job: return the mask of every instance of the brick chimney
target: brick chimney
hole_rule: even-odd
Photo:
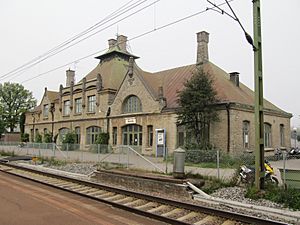
[[[67,87],[71,86],[72,81],[74,85],[75,81],[75,71],[68,69],[66,72],[66,85]]]
[[[117,41],[118,40],[113,39],[109,39],[108,42],[110,51],[114,46],[115,48]]]
[[[233,72],[229,73],[230,75],[230,81],[234,83],[235,86],[239,87],[239,72]]]
[[[197,49],[197,64],[203,64],[209,61],[208,51],[209,33],[206,32],[206,31],[202,31],[198,33],[197,34],[197,44],[198,42]]]
[[[127,52],[126,46],[127,44],[127,37],[123,35],[119,35],[117,38],[117,43],[121,51],[126,52]]]

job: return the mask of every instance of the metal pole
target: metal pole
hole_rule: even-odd
[[[264,126],[263,103],[263,83],[262,60],[262,50],[261,25],[260,4],[260,0],[253,0],[253,19],[254,41],[254,69],[255,91],[255,172],[255,187],[259,190],[264,188],[264,177],[265,173],[264,162]]]
[[[284,150],[283,155],[283,184],[285,188],[286,186],[286,153]]]
[[[217,175],[218,181],[220,178],[220,169],[219,156],[219,150],[217,150]]]

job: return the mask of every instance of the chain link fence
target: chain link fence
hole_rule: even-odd
[[[50,143],[34,143],[0,142],[0,151],[5,152],[10,152],[16,155],[28,155],[41,158],[54,158],[60,160],[64,160],[70,162],[89,162],[94,163],[103,168],[129,168],[147,171],[155,171],[167,173],[172,171],[174,166],[173,154],[169,154],[167,157],[163,158],[152,156],[145,156],[130,146],[91,145],[69,144],[58,145]],[[230,179],[234,176],[239,176],[239,171],[242,165],[244,165],[252,169],[255,167],[255,158],[254,153],[247,153],[229,154],[225,152],[217,150],[186,150],[185,157],[185,172],[188,173],[200,174],[206,176],[212,176],[221,179],[226,180]],[[288,151],[282,151],[278,148],[273,152],[266,154],[265,158],[274,169],[274,176],[278,179],[280,184],[290,187],[300,188],[300,150],[296,148]]]

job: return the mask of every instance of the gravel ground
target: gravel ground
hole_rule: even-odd
[[[226,188],[222,188],[211,194],[211,196],[229,200],[236,201],[244,203],[249,204],[274,208],[282,209],[285,207],[281,204],[280,204],[264,199],[255,200],[247,198],[244,197],[246,192],[246,189],[241,187],[230,187]]]

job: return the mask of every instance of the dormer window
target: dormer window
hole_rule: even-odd
[[[48,118],[49,112],[49,104],[45,104],[43,107],[43,116],[44,118]]]
[[[137,96],[133,95],[132,95],[128,97],[127,97],[124,102],[123,105],[123,113],[132,113],[141,112],[142,110],[142,105],[140,100]]]

